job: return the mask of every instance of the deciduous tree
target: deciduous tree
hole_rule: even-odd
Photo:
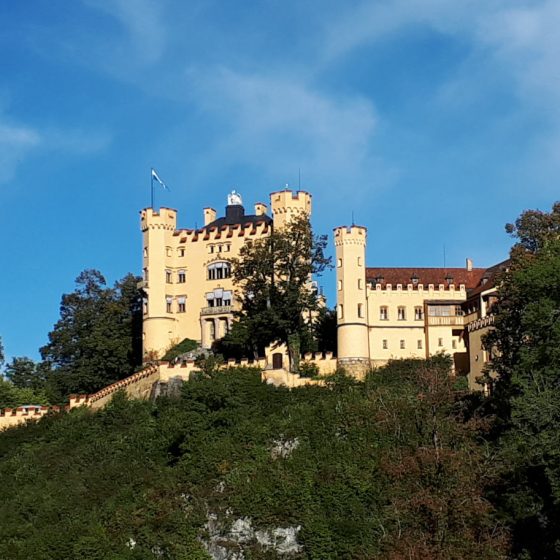
[[[560,269],[560,203],[556,203],[551,212],[525,211],[515,223],[507,226],[507,231],[518,239],[511,252],[511,269],[504,276],[499,291],[499,300],[495,310],[495,328],[486,338],[487,348],[495,351],[492,366],[498,375],[491,403],[498,418],[497,426],[499,456],[503,469],[502,483],[495,492],[496,499],[513,527],[514,549],[519,558],[557,558],[560,547]]]
[[[297,363],[301,341],[320,306],[318,294],[311,284],[312,275],[320,275],[330,264],[330,258],[325,256],[326,236],[317,236],[313,234],[308,215],[301,213],[295,217],[282,229],[273,231],[270,236],[247,244],[241,248],[239,258],[233,260],[233,276],[242,309],[236,314],[239,326],[235,328],[237,334],[242,333],[253,348],[255,354],[268,344],[278,342],[286,344],[289,350],[291,363]]]
[[[63,395],[80,392],[92,392],[106,385],[131,374],[136,366],[140,364],[141,324],[141,296],[136,286],[138,279],[130,274],[115,284],[114,288],[107,287],[105,279],[98,270],[86,270],[80,274],[76,280],[76,291],[63,295],[61,305],[61,317],[49,335],[49,343],[41,349],[42,358],[53,368],[53,378]]]

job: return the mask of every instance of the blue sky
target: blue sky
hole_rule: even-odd
[[[73,290],[75,277],[85,268],[99,268],[111,283],[129,272],[140,273],[141,256],[138,211],[149,203],[150,167],[154,166],[172,191],[157,193],[156,203],[178,208],[181,228],[201,224],[204,205],[223,209],[230,189],[240,190],[247,208],[287,184],[296,187],[300,168],[303,188],[313,193],[315,230],[331,234],[333,227],[355,221],[369,228],[368,265],[373,266],[442,266],[444,244],[448,266],[463,266],[467,255],[482,267],[504,259],[511,243],[502,226],[527,208],[549,209],[560,193],[557,179],[560,166],[560,5],[557,1],[483,0],[258,1],[82,0],[29,0],[0,3],[0,234],[2,254],[0,281],[0,332],[7,354],[36,356],[58,316],[61,294]],[[332,295],[333,276],[322,279],[327,295]]]

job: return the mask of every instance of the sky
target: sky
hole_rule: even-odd
[[[202,208],[209,205],[223,212],[228,191],[240,191],[248,212],[272,191],[300,186],[313,194],[313,224],[316,232],[332,235],[333,227],[355,223],[368,227],[368,266],[444,266],[463,266],[467,256],[478,266],[489,266],[506,258],[511,242],[503,228],[527,208],[547,210],[560,195],[557,179],[560,169],[560,3],[556,0],[263,0],[259,1],[85,0],[30,0],[0,3],[0,333],[7,355],[36,357],[58,317],[61,294],[71,292],[82,269],[99,269],[111,284],[129,272],[141,273],[140,210],[150,204],[150,167],[154,167],[171,191],[156,190],[156,204],[179,209],[179,228],[203,225]],[[333,306],[334,276],[331,272],[319,280]]]

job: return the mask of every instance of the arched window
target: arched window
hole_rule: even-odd
[[[214,262],[208,266],[208,279],[211,280],[230,278],[231,276],[231,264],[228,262]]]

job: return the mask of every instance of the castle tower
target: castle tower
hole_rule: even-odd
[[[280,229],[295,216],[302,212],[306,213],[311,216],[311,204],[312,198],[311,194],[305,191],[297,191],[285,190],[271,193],[270,198],[274,223],[274,227]]]
[[[162,208],[158,211],[152,208],[147,208],[141,211],[141,228],[143,236],[143,279],[142,286],[145,293],[144,303],[143,338],[143,353],[145,357],[151,354],[161,357],[169,345],[169,341],[175,337],[176,321],[169,307],[169,296],[166,291],[169,280],[166,276],[175,263],[176,256],[173,250],[172,236],[176,228],[177,218],[177,211],[169,208]]]
[[[365,256],[367,228],[359,226],[343,227],[334,228],[334,239],[336,254],[337,312],[338,364],[351,374],[361,376],[370,368],[370,357],[368,339]]]

